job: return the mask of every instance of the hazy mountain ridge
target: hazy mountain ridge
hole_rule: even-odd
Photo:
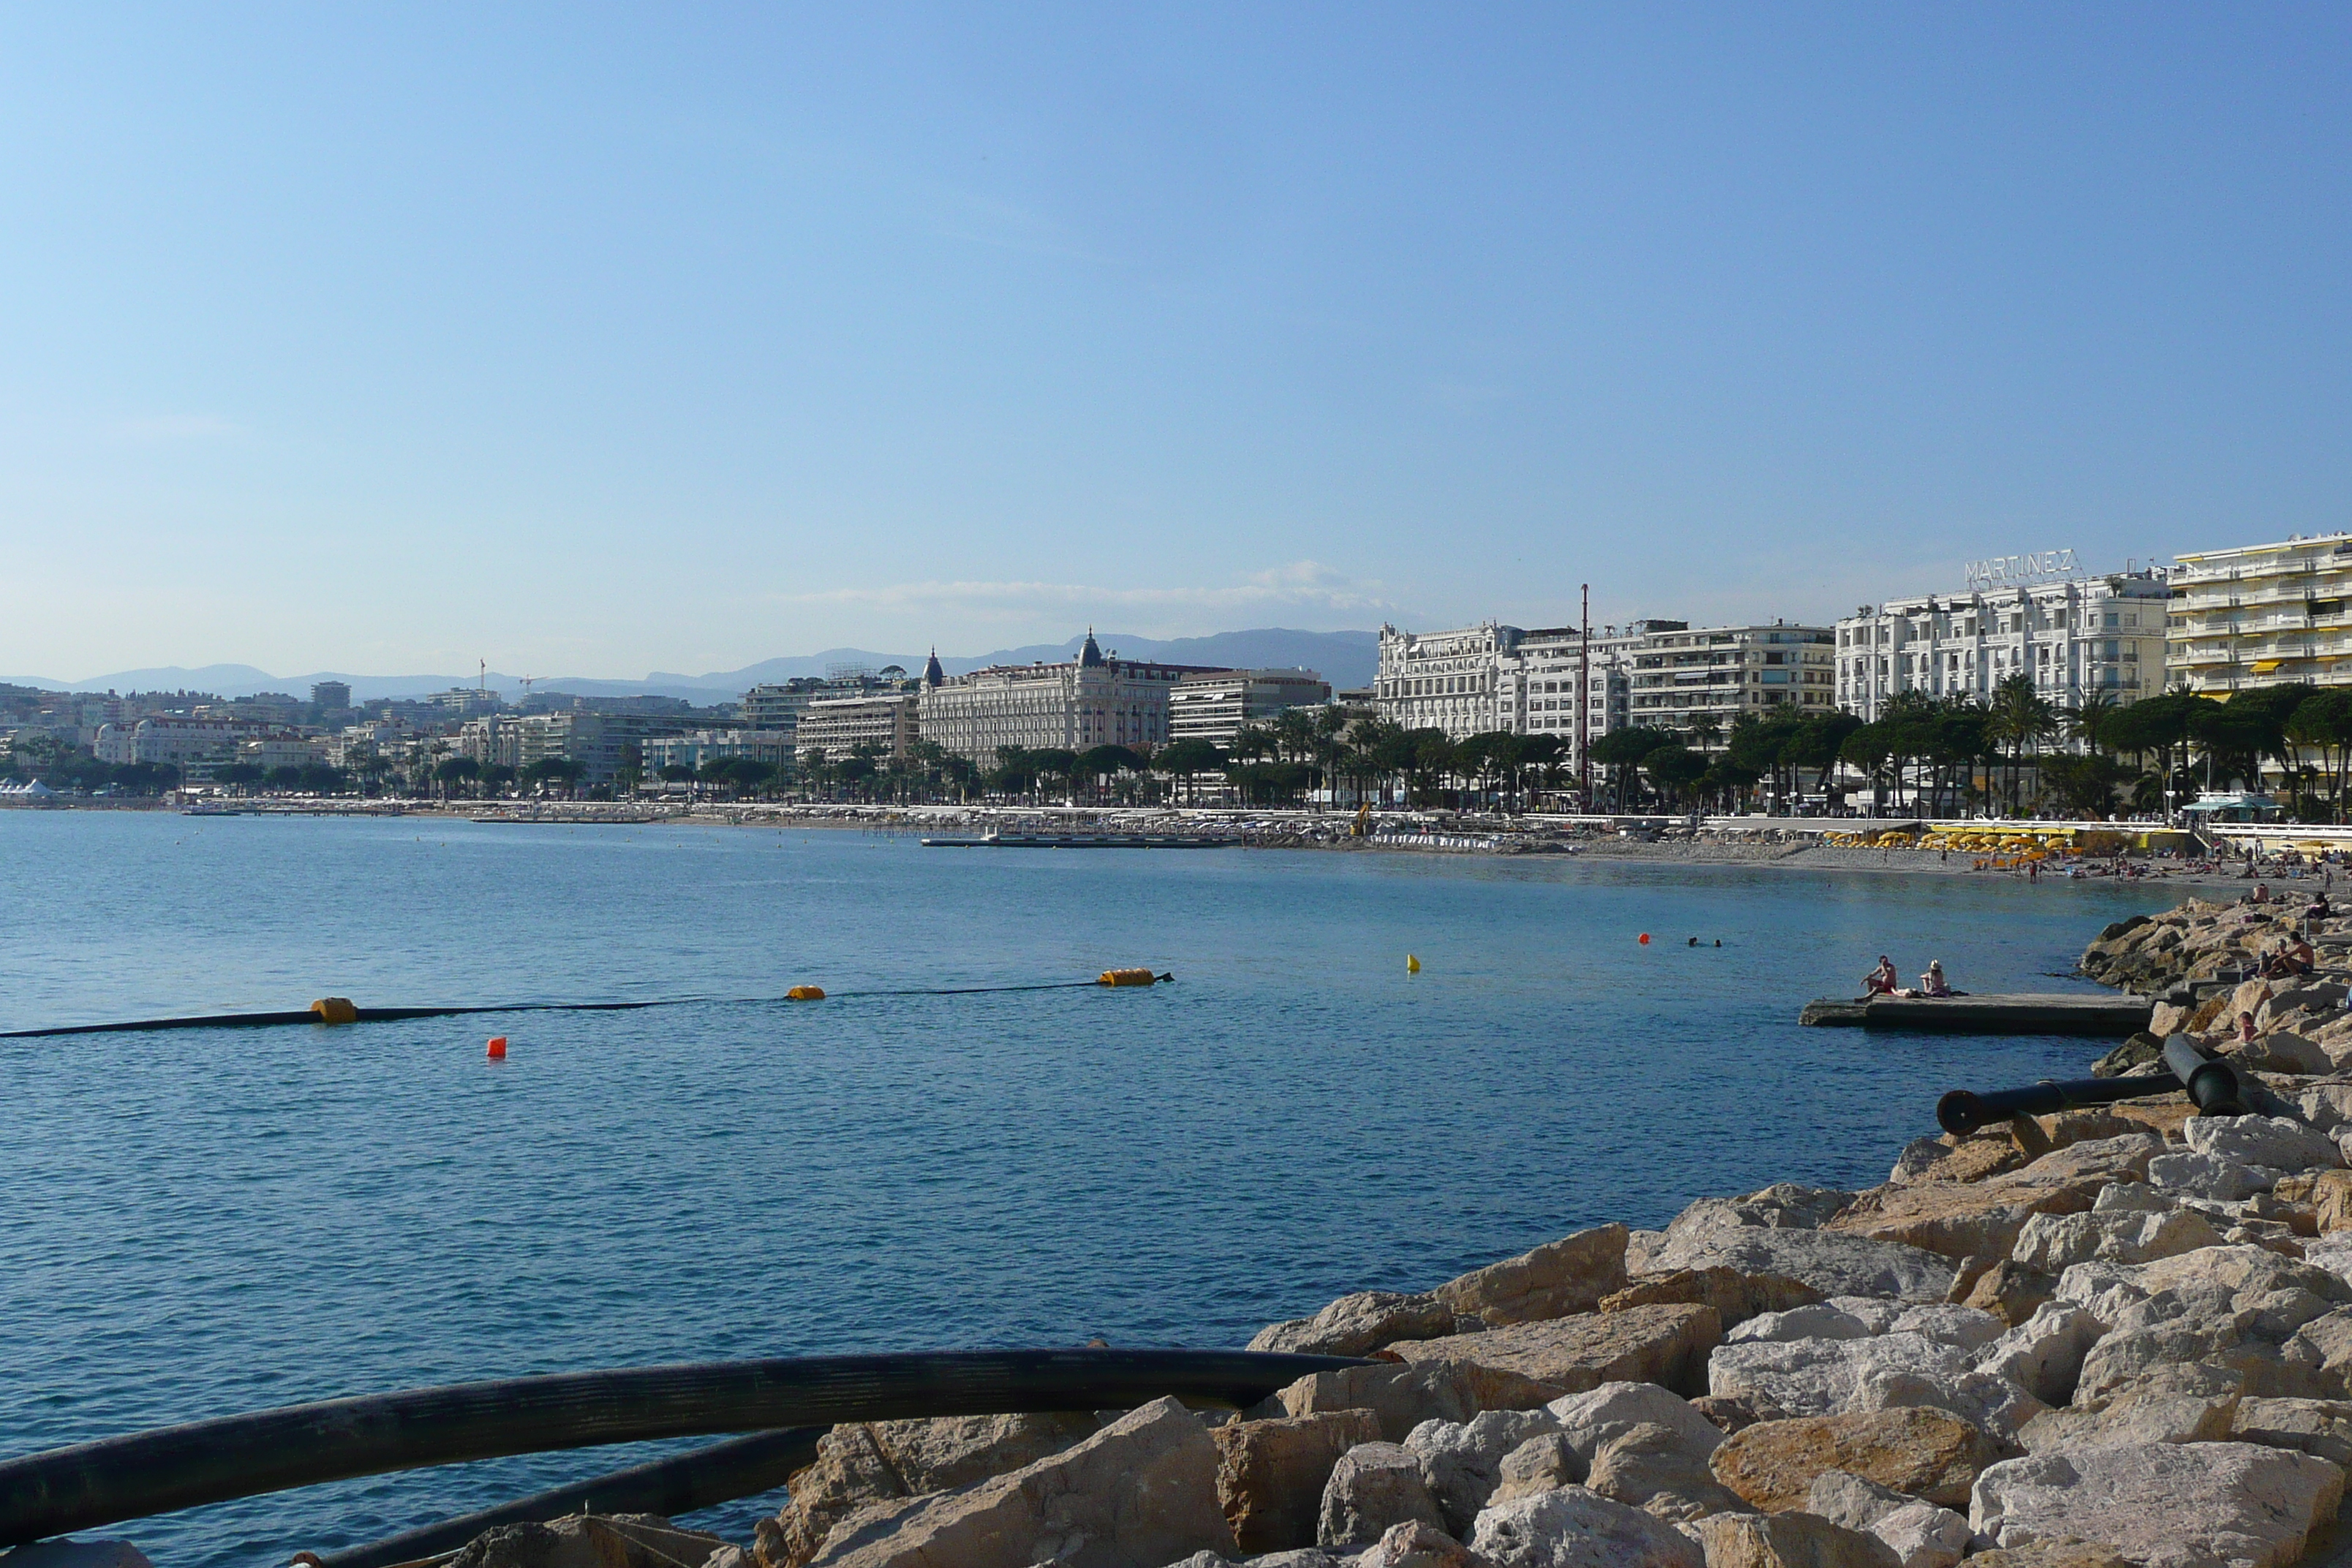
[[[1163,640],[1118,634],[1097,634],[1101,647],[1128,658],[1231,668],[1308,667],[1339,688],[1370,685],[1377,665],[1377,634],[1370,631],[1311,632],[1272,627]],[[482,680],[478,675],[361,676],[331,671],[281,677],[239,663],[191,668],[169,667],[126,670],[71,683],[37,677],[4,677],[6,683],[77,692],[194,689],[232,697],[275,689],[307,699],[311,683],[329,679],[347,682],[358,701],[420,696]],[[694,676],[656,670],[639,681],[570,677],[534,679],[531,689],[595,696],[661,695],[708,702],[730,700],[755,683],[827,674],[829,666],[856,665],[877,670],[895,663],[913,673],[923,668],[926,653],[886,653],[846,647],[761,661],[736,670]],[[950,675],[993,664],[1056,661],[1071,658],[1083,641],[1083,633],[1061,644],[1024,646],[972,657],[940,657]],[[490,671],[487,685],[511,701],[524,693],[519,679]]]

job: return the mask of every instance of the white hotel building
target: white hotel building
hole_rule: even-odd
[[[2020,671],[2031,673],[2041,694],[2056,706],[2078,706],[2095,690],[2121,705],[2160,693],[2165,687],[2168,582],[2152,571],[2063,578],[1982,587],[1964,595],[1925,595],[1864,607],[1836,627],[1837,701],[1867,722],[1880,718],[1890,697],[1906,691],[1986,700],[2000,679]]]
[[[1834,679],[1830,629],[1779,624],[1694,629],[1682,621],[1648,619],[1595,631],[1587,668],[1580,628],[1524,629],[1495,623],[1427,635],[1381,628],[1375,701],[1379,714],[1409,729],[1438,728],[1454,739],[1496,731],[1527,735],[1559,734],[1575,749],[1580,678],[1589,684],[1584,724],[1588,742],[1631,724],[1685,731],[1702,714],[1716,721],[1717,747],[1737,714],[1787,704],[1806,711],[1831,710]]]
[[[1001,747],[1082,752],[1099,745],[1157,746],[1169,741],[1170,691],[1184,676],[1213,672],[1206,668],[1106,658],[1090,630],[1075,661],[990,667],[933,684],[930,671],[919,697],[917,733],[952,754],[992,765]]]

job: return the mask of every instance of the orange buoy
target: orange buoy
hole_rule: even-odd
[[[824,999],[825,994],[822,988],[814,985],[803,984],[791,987],[786,994],[788,999],[797,1001],[820,1000]]]
[[[1119,968],[1102,972],[1097,982],[1100,985],[1116,987],[1129,986],[1148,986],[1156,983],[1158,977],[1150,968]]]
[[[1651,934],[1645,931],[1641,933],[1638,938],[1639,944],[1643,945],[1649,944],[1652,939]]]
[[[327,997],[316,1000],[310,1005],[310,1011],[321,1023],[334,1025],[356,1022],[356,1007],[347,997]]]
[[[503,1060],[507,1058],[509,1039],[505,1036],[490,1037],[487,1047],[488,1060]]]

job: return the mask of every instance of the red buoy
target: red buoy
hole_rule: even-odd
[[[490,1037],[488,1042],[487,1054],[488,1058],[493,1060],[506,1060],[508,1049],[508,1037],[503,1036]]]
[[[1651,941],[1651,934],[1646,931],[1639,934],[1638,941],[1641,945],[1648,945]]]

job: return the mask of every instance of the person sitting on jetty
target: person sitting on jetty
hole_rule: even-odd
[[[2241,1011],[2238,1022],[2239,1040],[2242,1045],[2251,1045],[2256,1039],[2256,1026],[2252,1013],[2246,1011]]]
[[[1899,989],[1899,976],[1890,956],[1881,954],[1876,967],[1865,979],[1865,996],[1895,994]]]
[[[1933,960],[1920,981],[1919,994],[1927,997],[1949,997],[1955,994],[1948,980],[1939,960]]]
[[[2303,916],[2305,921],[2323,921],[2332,917],[2332,909],[2324,889],[2313,896],[2312,901],[2303,910]]]
[[[2253,904],[2265,904],[2271,902],[2271,895],[2266,883],[2257,881],[2244,901]]]

